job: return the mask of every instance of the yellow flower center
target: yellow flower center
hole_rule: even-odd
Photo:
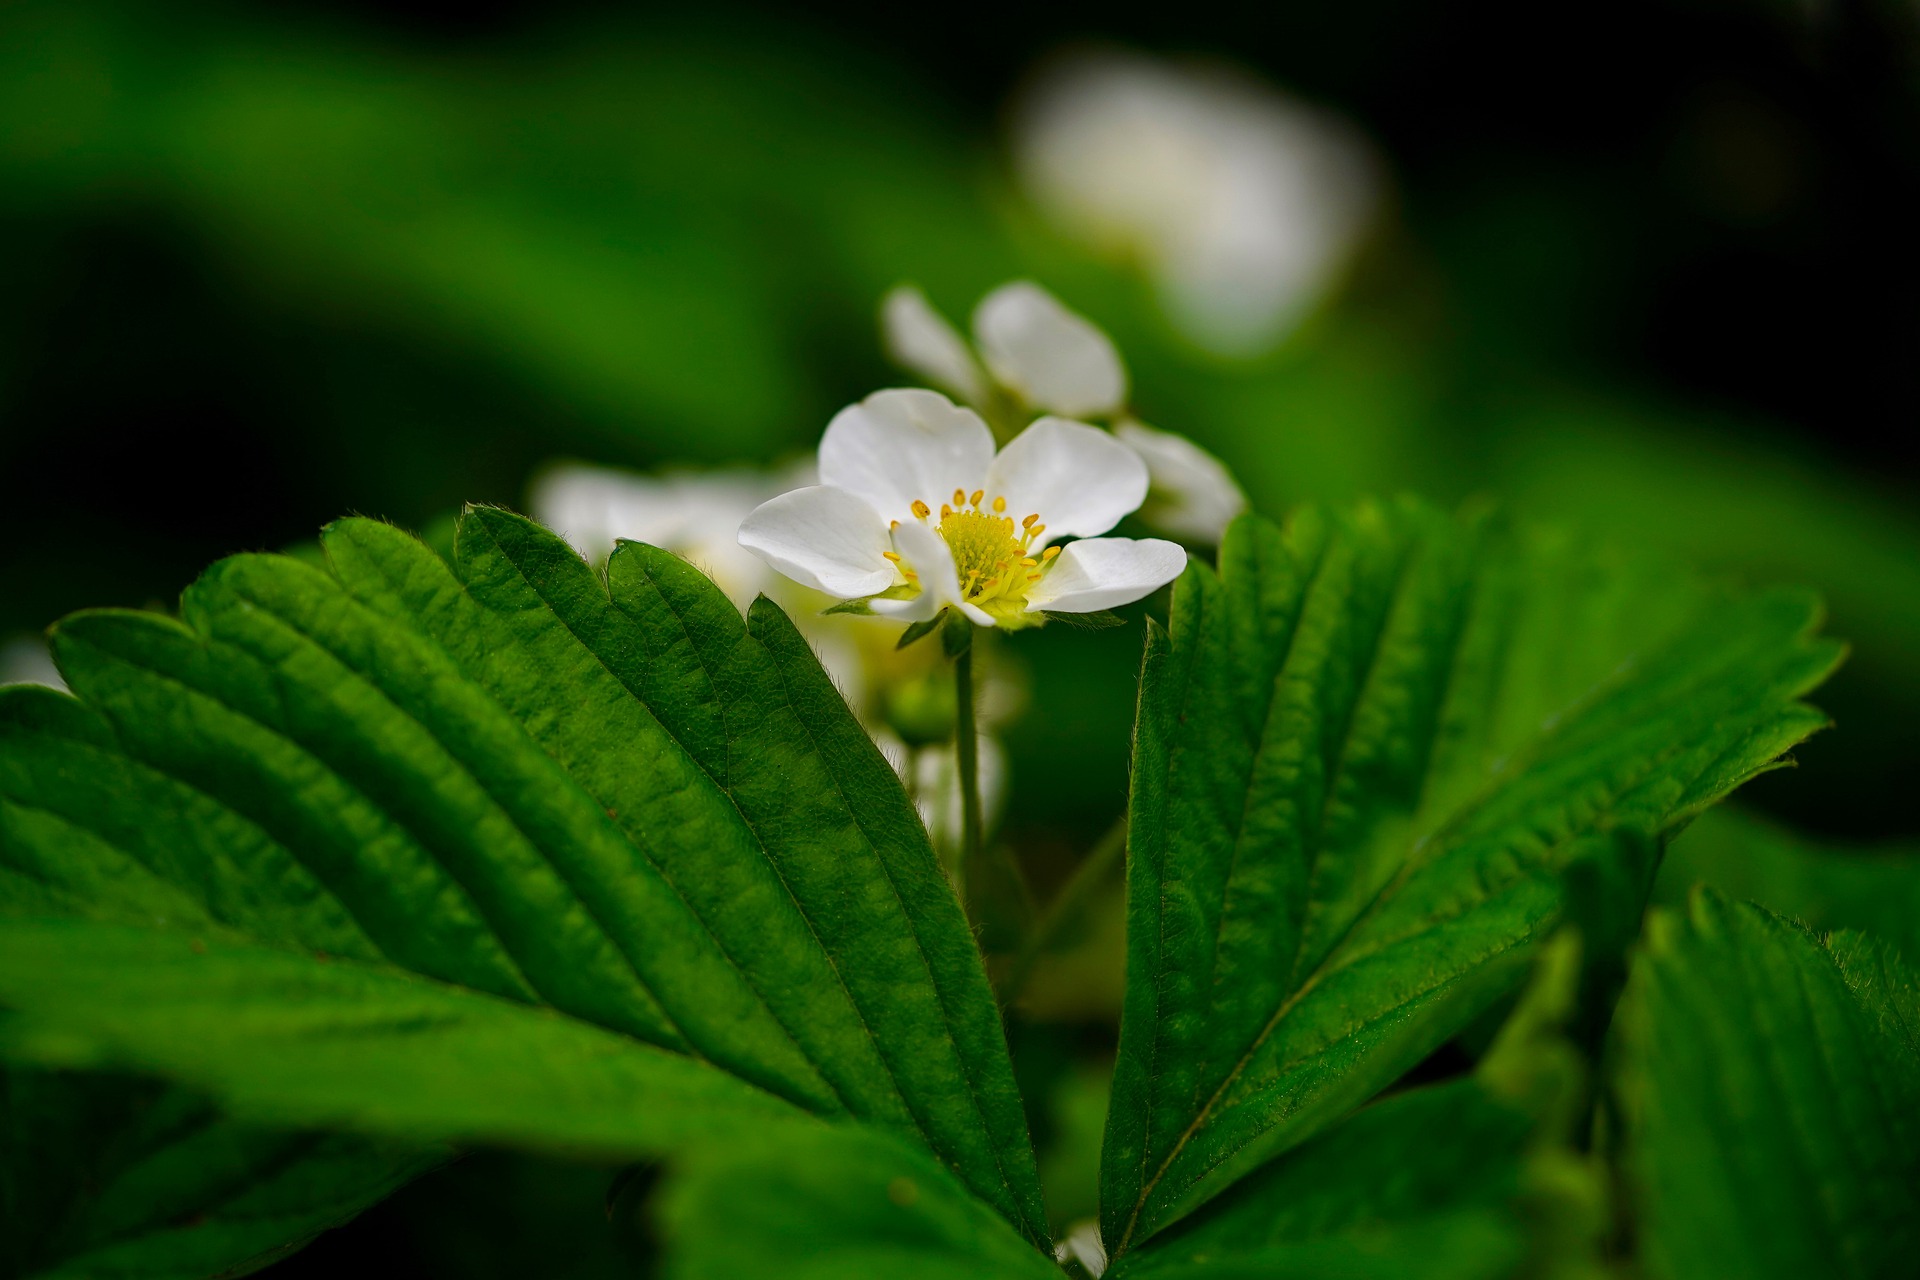
[[[1024,612],[1026,592],[1048,571],[1060,549],[1048,548],[1038,557],[1028,555],[1029,548],[1046,531],[1036,512],[1019,521],[1005,514],[1008,505],[999,495],[983,506],[984,489],[970,495],[955,489],[951,504],[942,504],[936,529],[953,554],[962,600],[997,616],[1008,617]],[[933,515],[929,505],[917,500],[912,505],[914,516],[924,522]],[[913,568],[903,563],[901,569],[913,587],[924,587]]]

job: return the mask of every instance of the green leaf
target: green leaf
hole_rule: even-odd
[[[243,1273],[283,1256],[326,1227],[337,1225],[446,1156],[445,1151],[344,1136],[271,1130],[232,1121],[200,1095],[154,1082],[0,1067],[0,1275],[194,1276]],[[211,918],[192,896],[52,815],[0,798],[0,902],[8,911],[213,928]],[[142,781],[111,753],[79,760],[58,750],[35,751],[34,727],[85,724],[72,700],[45,690],[17,690],[8,696],[12,714],[0,722],[0,741],[25,733],[20,751],[0,747],[0,792],[52,781],[50,773],[84,763],[91,784],[122,800],[138,797]],[[117,840],[140,843],[152,858],[191,848],[192,832],[157,823],[112,831]],[[89,817],[110,823],[105,805]]]
[[[1849,933],[1827,941],[1762,910],[1702,890],[1683,917],[1655,915],[1618,1017],[1621,1051],[1619,1090],[1627,1122],[1625,1164],[1635,1198],[1644,1268],[1662,1280],[1821,1276],[1890,1277],[1910,1275],[1920,1244],[1920,978],[1882,943]]]
[[[147,1278],[245,1274],[280,1259],[327,1227],[337,1225],[443,1158],[443,1153],[368,1142],[346,1135],[289,1133],[233,1123],[199,1097],[155,1082],[9,1068],[0,1072],[0,1275]]]
[[[1857,846],[1815,839],[1735,806],[1724,806],[1704,814],[1675,839],[1662,868],[1657,898],[1668,905],[1683,907],[1694,884],[1708,883],[1734,897],[1755,902],[1818,930],[1857,929],[1897,944],[1907,956],[1920,956],[1920,841],[1908,840]]]
[[[1045,1235],[1030,1147],[997,1013],[970,932],[902,788],[785,615],[763,600],[746,620],[691,566],[651,547],[622,545],[600,578],[554,535],[508,512],[475,508],[461,520],[453,567],[410,536],[370,520],[343,520],[325,531],[326,572],[277,556],[239,556],[214,566],[183,595],[181,621],[128,612],[81,613],[56,629],[55,649],[80,703],[0,695],[0,861],[46,913],[61,896],[119,893],[123,920],[172,895],[146,922],[198,929],[203,919],[269,945],[361,962],[364,982],[424,979],[550,1011],[576,1037],[608,1033],[726,1074],[815,1115],[862,1119],[922,1142],[1038,1242]],[[307,1079],[296,1065],[256,1055],[217,1082],[264,1105],[282,1084],[296,1120]],[[199,1079],[203,1056],[156,1024],[134,1057]],[[110,990],[92,1004],[109,1039],[124,1032],[110,991],[131,986],[95,970]],[[220,1020],[213,988],[176,1012]],[[331,1016],[350,993],[300,987]],[[419,989],[379,986],[380,999],[427,1000]],[[51,873],[81,850],[86,874]],[[22,969],[15,982],[61,985]]]
[[[1101,630],[1124,626],[1127,619],[1113,611],[1102,610],[1082,613],[1050,611],[1042,613],[1048,622],[1058,623],[1073,629],[1090,630]]]
[[[949,1280],[1060,1280],[1060,1272],[935,1162],[876,1131],[841,1127],[779,1133],[699,1153],[667,1184],[661,1213],[671,1241],[666,1274],[674,1280],[730,1280],[752,1276],[806,1277],[812,1280],[899,1276]]]
[[[1560,909],[1559,871],[1584,835],[1617,826],[1659,832],[1711,803],[1824,722],[1798,699],[1837,663],[1839,646],[1809,638],[1818,607],[1796,592],[1734,597],[1488,519],[1453,519],[1409,501],[1342,514],[1306,509],[1283,530],[1255,517],[1236,522],[1221,549],[1219,574],[1194,564],[1176,586],[1169,629],[1150,626],[1136,736],[1129,839],[1129,987],[1103,1171],[1103,1232],[1120,1253],[1372,1095],[1453,1034],[1520,978],[1527,950]]]
[[[1217,1276],[1276,1273],[1312,1275],[1350,1264],[1362,1275],[1492,1277],[1511,1275],[1524,1249],[1523,1230],[1514,1208],[1522,1192],[1522,1163],[1533,1127],[1530,1118],[1470,1078],[1399,1094],[1375,1103],[1261,1169],[1115,1265],[1114,1280],[1172,1275]]]
[[[0,1026],[0,1048],[10,1059],[55,1067],[156,1072],[206,1089],[237,1115],[258,1123],[336,1127],[417,1142],[486,1142],[625,1157],[662,1154],[703,1138],[721,1139],[769,1125],[805,1123],[808,1117],[790,1104],[707,1063],[526,1002],[466,990],[380,964],[292,952],[209,933],[203,936],[83,920],[13,920],[0,930],[0,1002],[17,1012]]]

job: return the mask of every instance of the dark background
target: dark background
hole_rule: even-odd
[[[895,377],[873,351],[871,301],[896,278],[917,276],[953,311],[1009,274],[1038,274],[1119,335],[1148,409],[1223,453],[1263,508],[1410,488],[1448,502],[1479,493],[1741,577],[1805,581],[1825,592],[1859,655],[1828,696],[1852,744],[1806,749],[1821,786],[1760,784],[1760,801],[1833,835],[1909,835],[1886,796],[1920,763],[1920,544],[1911,443],[1920,415],[1920,61],[1911,4],[1618,4],[1551,14],[1508,3],[1305,6],[816,6],[306,5],[20,5],[11,10],[0,209],[1,634],[31,632],[79,606],[164,604],[205,563],[234,550],[288,546],[347,510],[421,526],[468,500],[519,503],[529,472],[554,455],[638,465],[756,459],[807,448],[831,409]],[[1009,221],[1001,110],[1026,75],[1051,52],[1089,43],[1232,58],[1358,121],[1385,155],[1390,206],[1344,293],[1274,359],[1227,369],[1169,343],[1134,285]],[[564,270],[633,269],[634,289],[541,297],[541,260],[515,261],[517,222],[450,266],[433,248],[476,200],[509,220],[535,205],[529,253],[580,252]],[[1028,747],[1113,739],[1115,726],[1064,715]],[[1112,805],[1123,763],[1109,750],[1085,799],[1087,815]],[[685,345],[624,382],[622,343],[642,362],[658,339]]]
[[[968,4],[963,12],[894,5],[712,6],[491,3],[301,5],[236,10],[173,8],[211,26],[271,19],[425,57],[551,43],[605,25],[642,34],[651,26],[785,35],[901,68],[972,139],[990,138],[1000,105],[1039,56],[1085,40],[1230,56],[1360,120],[1390,157],[1405,233],[1431,255],[1452,324],[1500,360],[1563,376],[1657,389],[1692,407],[1725,411],[1884,481],[1913,481],[1912,440],[1920,415],[1920,111],[1912,5],[1625,3],[1551,13],[1519,3],[1178,6]],[[459,469],[466,483],[403,497],[359,482],[352,464],[325,465],[304,442],[332,426],[327,369],[350,361],[387,396],[430,397],[444,420],[514,395],[457,353],[309,314],[265,314],[207,265],[206,229],[134,197],[9,211],[5,292],[4,466],[35,483],[11,486],[0,524],[10,563],[6,625],[31,628],[79,605],[167,596],[205,561],[236,547],[290,543],[339,510],[370,503],[399,519],[423,520],[450,500],[516,498],[551,406],[515,406],[534,429],[505,435]],[[13,560],[52,530],[71,555],[43,577]],[[263,433],[261,422],[306,424],[309,433]]]

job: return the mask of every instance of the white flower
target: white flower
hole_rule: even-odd
[[[864,600],[875,614],[922,621],[951,606],[979,625],[1015,627],[1037,623],[1045,612],[1092,612],[1130,603],[1179,576],[1186,552],[1172,542],[1099,537],[1140,505],[1148,493],[1148,471],[1138,455],[1103,430],[1057,418],[1041,418],[996,454],[992,433],[978,415],[929,390],[891,390],[877,393],[835,415],[819,445],[819,485],[786,493],[761,505],[741,524],[738,541],[786,576],[841,599]],[[1050,544],[1061,535],[1082,539],[1059,548]]]
[[[1063,306],[1053,295],[1032,282],[1015,281],[992,291],[981,301],[972,317],[976,340],[987,367],[1000,384],[1018,394],[1029,406],[1071,417],[1103,417],[1118,411],[1127,400],[1127,377],[1116,348],[1106,334],[1088,320]]]
[[[1167,63],[1106,52],[1058,61],[1015,107],[1014,152],[1023,185],[1063,228],[1111,252],[1140,259],[1154,278],[1174,321],[1195,341],[1223,355],[1256,355],[1278,341],[1324,292],[1350,256],[1377,206],[1378,166],[1371,149],[1350,123],[1302,105],[1231,67]]]
[[[0,644],[0,686],[16,684],[40,685],[62,691],[68,689],[52,659],[46,642],[38,636],[19,636]]]
[[[650,475],[578,464],[560,464],[537,477],[529,493],[529,513],[562,536],[591,561],[605,561],[619,539],[639,541],[674,552],[700,568],[742,609],[779,582],[761,559],[745,551],[736,540],[740,521],[759,504],[779,493],[814,482],[811,467],[780,473],[745,468]]]
[[[1015,281],[993,291],[975,308],[975,339],[993,380],[1027,407],[1078,417],[1109,418],[1124,410],[1128,378],[1114,343],[1096,326],[1029,281]],[[1148,469],[1151,492],[1141,516],[1152,526],[1179,537],[1217,544],[1227,524],[1247,507],[1246,498],[1223,463],[1187,438],[1126,419],[1115,426],[1115,435],[1141,456]],[[883,339],[890,354],[905,367],[989,414],[994,408],[986,374],[963,338],[914,287],[898,286],[882,305]]]
[[[1114,434],[1143,458],[1153,480],[1143,518],[1156,527],[1179,537],[1218,546],[1228,524],[1248,507],[1246,497],[1223,462],[1184,436],[1152,428],[1130,418],[1115,425]]]
[[[1075,1222],[1055,1248],[1055,1260],[1063,1264],[1070,1260],[1077,1261],[1094,1280],[1099,1280],[1108,1265],[1108,1258],[1100,1236],[1098,1221],[1090,1219]]]
[[[923,746],[912,753],[910,787],[916,807],[937,848],[948,850],[961,848],[963,829],[963,792],[960,782],[957,754],[951,744]],[[977,740],[977,781],[981,795],[982,823],[989,832],[996,825],[1005,804],[1007,771],[1003,748],[993,736],[982,733]]]
[[[995,381],[1030,410],[1072,417],[1106,417],[1122,409],[1127,397],[1127,375],[1116,348],[1104,332],[1032,281],[1014,281],[996,288],[978,303],[973,318],[974,337],[981,359],[917,289],[903,285],[890,292],[882,306],[883,340],[889,353],[899,364],[977,408],[989,407],[989,392],[981,358]]]

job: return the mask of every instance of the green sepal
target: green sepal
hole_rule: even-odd
[[[901,635],[896,645],[896,649],[904,649],[931,634],[945,620],[946,610],[931,618],[912,623]]]

